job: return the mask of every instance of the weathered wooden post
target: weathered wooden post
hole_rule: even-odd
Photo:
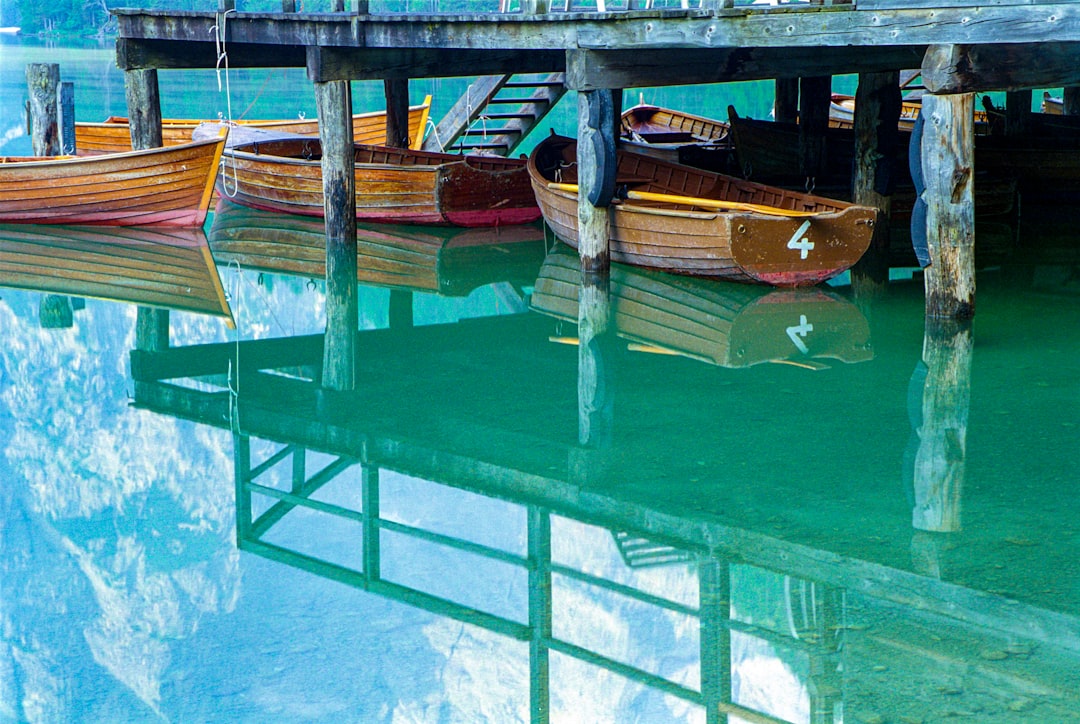
[[[1006,93],[1005,119],[1005,136],[1021,136],[1027,133],[1030,123],[1030,117],[1032,109],[1032,90],[1028,89],[1017,91],[1010,91]]]
[[[156,69],[135,69],[125,71],[125,91],[129,120],[129,134],[133,150],[141,150],[163,146],[158,78]],[[165,349],[170,346],[170,316],[168,310],[139,306],[137,313],[136,332],[137,348],[151,351]]]
[[[606,375],[602,346],[609,324],[610,309],[609,288],[610,255],[609,246],[609,206],[614,195],[616,152],[614,132],[615,125],[613,93],[610,89],[579,91],[577,160],[578,166],[578,239],[582,273],[579,301],[579,441],[584,445],[594,445],[607,439],[610,432],[611,402],[605,379]]]
[[[854,114],[855,155],[852,197],[855,203],[877,207],[880,212],[870,247],[864,256],[851,270],[852,285],[858,291],[870,291],[888,282],[889,262],[891,196],[895,188],[897,154],[901,145],[898,125],[902,104],[898,71],[893,72],[863,73],[859,75]]]
[[[805,77],[800,79],[799,122],[799,149],[800,173],[812,180],[821,174],[825,170],[826,158],[826,134],[828,126],[831,100],[831,75],[820,77]]]
[[[355,350],[358,325],[355,163],[353,143],[351,87],[348,81],[315,82],[315,90],[322,152],[321,165],[323,184],[326,240],[326,280],[327,284],[326,327],[322,384],[325,388],[340,391],[355,389]]]
[[[293,13],[297,11],[297,0],[282,0],[282,12],[287,13]]]
[[[386,142],[387,146],[398,148],[408,148],[412,140],[409,136],[409,79],[386,79],[384,83],[384,92],[387,112],[385,124]]]
[[[1080,86],[1070,86],[1063,89],[1063,115],[1080,115]]]
[[[924,119],[921,144],[922,170],[925,183],[924,197],[927,207],[926,230],[931,262],[925,273],[926,316],[971,319],[975,309],[974,224],[973,172],[974,168],[974,146],[973,127],[974,93],[948,95],[927,94],[923,97],[921,114]]]
[[[74,82],[60,82],[57,105],[58,127],[59,132],[61,153],[65,155],[75,155],[76,149],[74,101]]]
[[[799,78],[779,78],[775,80],[774,99],[774,120],[778,122],[791,123],[797,122],[798,118],[799,96]]]
[[[54,63],[43,64],[35,63],[26,65],[26,78],[28,90],[32,132],[32,147],[34,156],[54,156],[61,154],[59,130],[57,120],[57,93],[60,75],[59,65]]]

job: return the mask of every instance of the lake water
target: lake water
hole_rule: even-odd
[[[1000,265],[980,269],[976,318],[970,329],[925,325],[921,279],[901,269],[884,293],[860,297],[844,284],[798,292],[690,280],[615,267],[610,285],[611,329],[587,352],[577,347],[575,257],[541,229],[504,229],[492,235],[373,226],[363,229],[356,392],[320,390],[325,283],[310,271],[248,266],[230,243],[274,219],[222,205],[206,231],[235,330],[217,315],[171,311],[169,347],[153,343],[130,288],[83,300],[33,287],[9,265],[0,274],[0,721],[597,722],[1062,722],[1080,717],[1080,386],[1080,280],[1074,223],[1027,207]],[[80,120],[124,112],[123,85],[106,49],[50,49],[0,38],[4,153],[21,153],[18,111],[24,63],[57,59],[76,79]],[[165,115],[216,115],[222,106],[214,74],[169,75],[162,92]],[[262,115],[284,115],[304,77],[287,75],[292,90],[255,71],[230,78],[233,108],[254,102]],[[172,106],[169,93],[191,82],[204,105]],[[0,249],[21,230],[4,227]]]

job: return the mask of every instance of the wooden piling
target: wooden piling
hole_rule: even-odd
[[[1063,89],[1063,114],[1068,115],[1080,115],[1080,86],[1070,86]]]
[[[611,311],[609,281],[609,274],[583,272],[579,290],[578,357],[579,444],[590,449],[606,450],[610,446],[613,424],[613,408],[608,355],[604,350],[612,336],[609,331]]]
[[[142,150],[162,146],[162,124],[157,71],[152,69],[125,70],[125,92],[129,121],[129,134],[133,150]],[[170,312],[166,309],[140,307],[137,312],[136,345],[138,349],[153,351],[167,349],[170,345]]]
[[[578,172],[579,255],[584,272],[607,274],[610,267],[610,258],[608,232],[609,214],[608,207],[614,194],[614,178],[616,159],[614,106],[611,89],[579,91],[577,160]]]
[[[129,121],[129,131],[132,148],[138,150],[161,147],[163,143],[162,138],[160,100],[157,71],[153,69],[138,69],[125,71],[125,90]]]
[[[61,154],[60,139],[57,118],[57,93],[60,75],[59,65],[54,63],[43,64],[35,63],[26,65],[26,77],[29,99],[33,154],[37,156],[54,156]]]
[[[810,179],[814,179],[824,171],[826,160],[826,138],[831,100],[831,76],[800,78],[799,123],[799,151],[800,173]]]
[[[66,81],[59,84],[57,107],[57,120],[60,143],[61,153],[65,155],[75,155],[76,149],[74,101],[74,82]]]
[[[799,89],[799,80],[795,78],[782,78],[775,80],[774,99],[774,120],[786,123],[795,123],[798,119]]]
[[[896,160],[900,142],[898,125],[902,104],[898,71],[860,74],[856,95],[854,116],[855,150],[853,185],[853,199],[855,203],[877,207],[880,212],[869,249],[851,270],[852,286],[858,290],[875,289],[888,283],[889,261],[891,198],[897,173]]]
[[[315,91],[322,151],[321,166],[323,182],[326,243],[326,328],[322,386],[328,389],[342,391],[355,389],[354,357],[358,324],[355,165],[351,116],[351,89],[348,81],[315,82]]]
[[[385,125],[386,141],[387,146],[399,148],[408,148],[412,139],[409,138],[408,118],[409,114],[409,86],[408,79],[386,79],[384,83],[384,92],[387,112]]]
[[[1005,136],[1021,136],[1027,133],[1030,125],[1029,121],[1031,114],[1033,93],[1031,89],[1016,91],[1010,91],[1006,93],[1005,115]]]
[[[927,204],[927,234],[931,263],[925,274],[926,316],[961,319],[972,318],[975,310],[974,219],[973,186],[974,156],[973,121],[974,93],[949,95],[924,95],[921,113],[925,120],[921,149],[922,167],[926,189],[923,196]]]

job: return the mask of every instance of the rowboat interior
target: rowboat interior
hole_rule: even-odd
[[[718,209],[708,201],[724,201],[796,212],[836,212],[851,205],[845,202],[749,181],[680,164],[669,163],[646,155],[623,150],[619,152],[616,176],[616,196],[625,197],[631,192],[644,192],[653,198],[628,200],[620,199],[617,203],[661,210],[716,213]],[[559,184],[577,184],[576,141],[568,139],[551,139],[540,148],[535,156],[535,164],[538,171],[548,182]]]
[[[516,170],[525,166],[525,160],[491,155],[464,155],[414,150],[361,144],[355,144],[354,159],[355,164],[384,165],[398,167],[406,166],[429,167],[444,165],[450,163],[463,163],[473,168],[492,172]],[[309,161],[321,161],[321,145],[318,139],[286,138],[240,145],[226,151],[226,155],[248,154],[252,155]]]

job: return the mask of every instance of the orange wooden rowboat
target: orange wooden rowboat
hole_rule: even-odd
[[[109,117],[103,122],[96,123],[80,122],[75,123],[76,152],[81,155],[122,152],[131,150],[130,133],[127,117]],[[353,115],[354,142],[377,145],[385,144],[386,113],[382,111]],[[233,121],[238,125],[260,128],[284,134],[318,135],[318,119],[299,119],[245,120]],[[185,143],[192,139],[192,131],[204,120],[167,119],[162,122],[162,144],[167,146]],[[410,107],[408,125],[411,148],[420,148],[432,101],[430,94],[422,104]]]
[[[877,217],[876,209],[749,182],[724,175],[664,161],[624,150],[619,152],[616,182],[627,197],[639,199],[612,204],[609,215],[609,247],[612,261],[681,274],[785,286],[815,285],[844,271],[862,256],[869,244]],[[576,141],[552,135],[535,148],[529,160],[529,173],[545,219],[559,237],[576,248],[578,227],[576,180]]]
[[[491,156],[468,156],[356,144],[355,155],[356,215],[359,220],[475,227],[526,223],[541,218],[523,160]],[[253,208],[319,217],[324,215],[320,141],[316,139],[289,138],[241,145],[225,150],[225,165],[217,185],[222,196],[236,203]]]
[[[0,157],[0,222],[13,223],[100,225],[122,226],[143,225],[201,226],[205,220],[226,139],[222,137],[176,146],[89,157]]]

